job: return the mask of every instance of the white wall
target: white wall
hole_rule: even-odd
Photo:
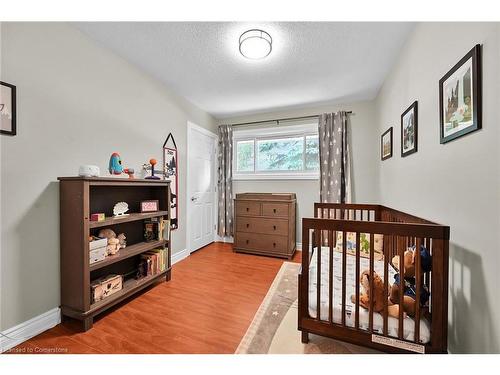
[[[187,120],[215,131],[215,119],[171,93],[168,89],[124,60],[98,45],[71,26],[61,23],[3,23],[2,42],[1,79],[18,86],[18,135],[14,137],[1,136],[1,283],[1,299],[2,305],[0,331],[59,306],[59,201],[57,176],[76,176],[80,164],[97,164],[105,176],[110,153],[120,151],[125,166],[132,167],[139,172],[141,165],[152,157],[161,160],[163,142],[169,132],[173,131],[179,150],[180,166],[186,165]],[[173,253],[185,248],[185,200],[186,173],[181,168],[179,185],[180,195],[180,229],[173,233]]]
[[[340,110],[352,110],[351,121],[351,151],[353,171],[352,179],[353,189],[353,202],[366,203],[375,203],[379,202],[378,187],[378,175],[379,143],[373,141],[378,135],[373,102],[361,102],[357,103],[350,103],[265,113],[250,116],[230,118],[219,120],[220,124],[229,124],[281,118],[307,116],[327,112],[334,112]],[[319,180],[243,180],[233,182],[234,194],[246,192],[286,192],[297,193],[297,242],[301,241],[302,236],[301,229],[301,222],[303,217],[313,217],[313,204],[319,201]]]
[[[498,290],[498,274],[500,267],[500,183],[499,158],[500,134],[499,130],[500,80],[499,68],[500,54],[499,24],[447,23],[425,23],[417,26],[390,75],[386,80],[376,102],[378,118],[379,135],[390,126],[394,126],[394,157],[379,163],[381,203],[451,226],[450,258],[449,351],[454,352],[500,352],[500,296]],[[443,145],[439,141],[438,80],[477,43],[483,44],[483,129]],[[400,115],[414,100],[418,100],[418,152],[403,159],[400,155]]]

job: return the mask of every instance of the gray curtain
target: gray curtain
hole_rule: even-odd
[[[319,116],[319,149],[320,171],[320,199],[322,203],[350,203],[351,198],[350,169],[350,155],[348,143],[348,114],[342,110],[336,113],[324,113]]]
[[[222,237],[233,235],[233,205],[232,182],[233,136],[231,125],[220,125],[218,129],[218,213],[218,235]]]

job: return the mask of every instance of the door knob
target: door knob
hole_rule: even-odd
[[[193,196],[192,198],[191,196],[191,201],[193,201],[193,202],[197,200],[198,198]]]

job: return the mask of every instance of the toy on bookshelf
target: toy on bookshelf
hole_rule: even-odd
[[[122,163],[121,156],[116,152],[114,152],[111,156],[109,162],[108,170],[111,175],[120,175],[123,173],[128,174],[130,179],[134,179],[134,169],[130,168],[124,169],[122,165]]]
[[[151,176],[144,177],[147,179],[153,179],[158,180],[161,178],[157,176],[155,176],[155,173],[160,174],[164,172],[160,171],[155,171],[155,169],[154,168],[157,163],[157,160],[153,158],[152,157],[149,161],[150,167],[146,164],[143,165],[143,169],[146,170],[144,171],[151,170]]]
[[[81,165],[79,168],[78,176],[89,177],[99,177],[100,175],[100,169],[98,166],[92,165]]]
[[[103,213],[95,213],[90,215],[90,221],[98,221],[96,222],[104,221],[105,219],[105,214]]]
[[[107,228],[99,231],[98,237],[107,239],[107,243],[106,250],[107,255],[114,255],[122,248],[126,247],[125,234],[122,233],[117,236],[113,230]]]
[[[119,202],[115,204],[113,210],[113,215],[116,217],[122,217],[130,215],[126,213],[129,209],[128,204],[125,202]]]

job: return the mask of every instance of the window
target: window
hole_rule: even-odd
[[[317,127],[316,122],[308,125],[266,128],[240,130],[234,129],[234,179],[266,179],[295,178],[314,179],[318,178],[319,159]]]

